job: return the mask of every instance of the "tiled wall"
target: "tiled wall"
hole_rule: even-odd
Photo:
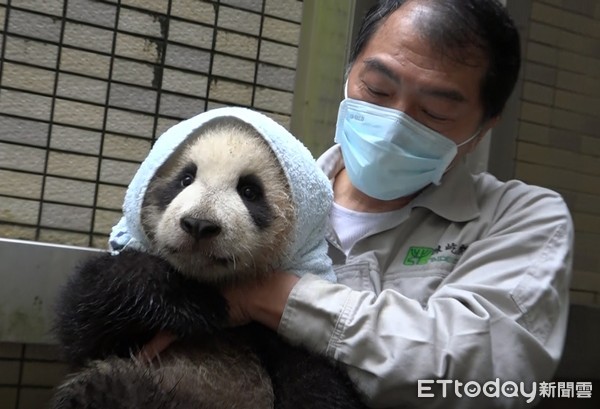
[[[105,248],[108,232],[120,215],[120,207],[127,184],[157,136],[176,122],[213,107],[232,105],[252,107],[266,113],[285,126],[289,127],[303,2],[295,0],[0,0],[0,237]],[[59,362],[53,347],[0,343],[0,409],[37,409],[45,406],[54,386],[66,373],[65,365]]]
[[[600,243],[600,3],[596,0],[532,0],[525,48],[526,54],[523,73],[524,78],[516,155],[515,177],[536,184],[548,187],[558,191],[564,196],[572,212],[576,226],[575,269],[572,286],[572,300],[577,303],[600,304],[600,253],[597,248]]]
[[[52,395],[53,387],[64,378],[67,372],[66,365],[58,361],[55,347],[36,345],[24,345],[12,343],[0,343],[0,409],[40,409],[45,408]]]
[[[105,248],[107,235],[118,218],[125,188],[155,138],[174,123],[210,108],[226,104],[253,107],[270,115],[285,126],[289,126],[303,2],[295,0],[44,0],[0,0],[0,200],[0,236],[4,237]]]

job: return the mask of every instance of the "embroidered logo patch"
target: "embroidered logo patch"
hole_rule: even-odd
[[[410,247],[405,257],[403,264],[409,266],[423,265],[428,263],[443,262],[454,264],[457,263],[461,255],[465,252],[469,245],[449,243],[444,246],[439,245],[435,248],[425,247],[418,247],[414,246]]]
[[[430,258],[434,253],[434,249],[427,247],[410,247],[404,260],[404,265],[420,265],[427,264]]]

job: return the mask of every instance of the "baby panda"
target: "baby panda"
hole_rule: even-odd
[[[51,407],[58,409],[93,408],[166,408],[364,408],[361,398],[344,370],[326,358],[280,339],[276,333],[256,324],[234,328],[228,327],[228,307],[220,291],[223,287],[261,279],[279,269],[301,275],[311,272],[331,281],[335,279],[327,252],[324,231],[332,199],[331,185],[306,148],[285,129],[262,114],[242,108],[220,108],[200,114],[171,128],[159,138],[128,187],[121,220],[113,229],[110,240],[111,251],[85,263],[70,276],[58,299],[56,331],[62,351],[75,371],[57,390]],[[137,350],[161,330],[175,334],[178,340],[151,363],[137,357]]]

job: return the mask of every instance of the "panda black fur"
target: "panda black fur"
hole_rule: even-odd
[[[53,401],[53,409],[90,408],[147,408],[362,408],[361,399],[344,371],[328,360],[282,341],[275,333],[256,324],[235,328],[227,328],[227,305],[218,288],[248,280],[259,280],[280,265],[297,221],[289,184],[274,152],[252,126],[234,117],[227,116],[210,120],[197,129],[156,172],[145,193],[141,213],[141,223],[150,243],[150,251],[126,250],[115,256],[107,254],[87,262],[70,277],[58,301],[57,334],[66,358],[77,370],[58,389]],[[156,362],[149,364],[136,359],[135,352],[161,330],[176,334],[179,341],[162,353]]]

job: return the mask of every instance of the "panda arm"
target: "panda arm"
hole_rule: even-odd
[[[227,305],[218,290],[181,275],[162,259],[146,253],[135,251],[125,251],[117,255],[103,254],[84,263],[67,281],[58,298],[55,330],[67,361],[78,365],[89,359],[103,358],[112,354],[127,356],[147,342],[159,331],[168,331],[180,338],[188,338],[212,332],[226,324],[228,315]]]

